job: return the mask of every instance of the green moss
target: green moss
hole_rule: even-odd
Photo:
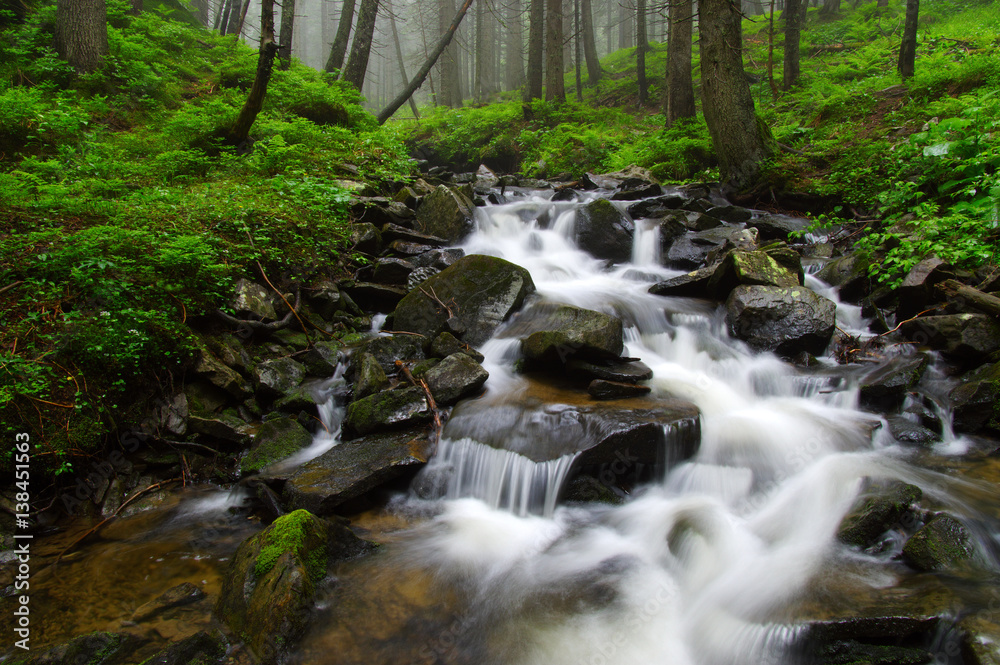
[[[307,511],[300,509],[277,519],[270,528],[258,536],[266,541],[261,548],[254,567],[254,575],[258,578],[262,577],[273,569],[278,559],[286,552],[293,552],[304,564],[311,579],[315,582],[322,578],[325,573],[327,557],[325,547],[307,547],[309,541],[325,542],[325,537],[320,531],[319,519]]]
[[[254,447],[241,462],[240,468],[244,474],[257,471],[279,460],[286,458],[312,442],[312,435],[307,431],[293,418],[280,418],[263,424],[257,434]]]

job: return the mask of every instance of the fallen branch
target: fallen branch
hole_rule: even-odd
[[[914,316],[899,323],[892,329],[878,335],[878,337],[882,337],[890,334],[897,331],[900,327],[906,323],[910,322],[917,319],[923,315],[940,309],[942,305],[939,305],[923,311]]]
[[[215,309],[215,314],[225,322],[238,327],[244,327],[256,332],[259,331],[267,333],[273,333],[287,328],[290,324],[296,309],[298,308],[301,302],[301,289],[297,287],[295,304],[285,316],[279,321],[267,323],[259,321],[239,319],[232,316],[220,309]]]
[[[23,284],[23,280],[19,280],[0,288],[0,295],[19,286]]]
[[[257,261],[258,268],[259,268],[264,279],[271,288],[275,291],[298,321],[311,347],[312,343],[312,340],[304,323],[296,311],[300,302],[298,295],[297,295],[295,308],[292,306],[281,292],[271,283],[259,261]],[[297,294],[301,292],[301,290],[297,290]]]
[[[423,389],[429,406],[432,412],[435,428],[435,444],[440,437],[443,427],[438,408],[427,383],[422,379],[418,381],[413,376],[408,367],[400,360],[396,360],[395,364],[403,374],[406,379],[412,384]]]
[[[428,292],[422,285],[419,288],[422,293],[423,293],[440,305],[440,306],[444,308],[447,313],[449,318],[455,317],[452,310],[439,298],[433,288],[434,287],[427,287],[431,290]]]
[[[945,292],[949,296],[961,298],[968,302],[969,305],[978,310],[996,318],[1000,318],[1000,298],[961,283],[956,280],[950,279],[938,284],[938,288]]]

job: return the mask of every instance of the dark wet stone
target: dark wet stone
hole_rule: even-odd
[[[357,223],[352,226],[351,235],[351,244],[356,251],[371,255],[376,255],[381,251],[383,239],[379,230],[375,225],[369,223]]]
[[[134,611],[131,617],[133,622],[142,622],[150,619],[169,609],[186,605],[199,601],[207,595],[202,590],[190,582],[185,582],[168,590],[153,600],[141,606]]]
[[[659,185],[636,178],[630,178],[621,182],[616,191],[612,196],[612,200],[627,201],[632,201],[660,196],[663,192]]]
[[[605,379],[595,379],[588,385],[588,393],[596,399],[603,400],[614,400],[645,395],[651,393],[651,387],[644,385],[604,380]]]
[[[756,249],[756,231],[727,226],[721,226],[714,229],[688,234],[675,241],[670,247],[665,258],[665,263],[670,266],[681,269],[693,270],[703,266],[708,261],[711,254],[727,249],[736,249],[751,250]]]
[[[618,505],[624,502],[623,498],[616,493],[613,489],[596,478],[588,475],[581,475],[573,479],[568,485],[562,501],[568,502],[589,503],[604,503],[612,505]]]
[[[920,446],[929,446],[937,442],[940,438],[939,434],[928,428],[920,424],[914,422],[902,416],[894,416],[887,419],[889,430],[894,439],[900,443],[904,444]]]
[[[386,313],[391,312],[407,293],[405,289],[394,286],[364,282],[358,282],[344,289],[358,305],[366,312],[377,312]]]
[[[433,340],[431,347],[431,356],[439,358],[444,358],[456,353],[463,353],[467,355],[478,363],[484,362],[485,357],[475,349],[462,342],[449,332],[443,332]]]
[[[860,395],[860,402],[864,406],[878,410],[889,411],[899,408],[909,390],[918,383],[929,363],[929,359],[924,353],[913,356],[901,356],[893,358],[886,364],[868,373],[859,381]]]
[[[341,443],[319,457],[302,465],[288,476],[282,491],[283,498],[291,508],[305,508],[318,515],[331,515],[337,507],[405,474],[413,473],[426,463],[428,454],[426,436],[422,431],[409,431],[376,434]]]
[[[203,435],[214,441],[225,442],[241,447],[251,443],[251,428],[246,422],[235,416],[224,413],[216,415],[207,416],[191,415],[188,420],[188,433]]]
[[[427,251],[412,259],[412,263],[419,268],[422,267],[429,267],[443,270],[452,265],[466,255],[461,248],[453,248],[439,249],[441,248]]]
[[[390,245],[398,241],[411,243],[436,248],[444,247],[449,244],[447,240],[443,238],[402,227],[397,225],[387,224],[381,230],[381,236],[384,242]]]
[[[757,350],[772,351],[784,356],[793,356],[802,352],[818,355],[824,351],[832,336],[835,326],[836,304],[804,287],[740,286],[732,291],[726,303],[726,321],[731,335],[746,342]]]
[[[764,251],[740,251],[736,250],[727,254],[713,274],[708,284],[709,291],[715,299],[724,300],[733,289],[740,285],[757,285],[781,287],[794,287],[800,285],[798,276],[780,264]]]
[[[222,665],[225,661],[228,646],[222,635],[218,631],[214,634],[204,631],[199,632],[171,645],[143,662],[142,665]]]
[[[451,405],[464,398],[473,396],[479,393],[489,376],[488,372],[477,362],[465,353],[460,352],[445,357],[442,361],[426,372],[425,379],[433,397],[438,405]]]
[[[752,211],[746,208],[731,206],[717,206],[708,209],[705,213],[710,216],[731,224],[740,224],[749,222],[752,216]]]
[[[430,421],[432,416],[424,391],[419,386],[383,391],[355,401],[348,405],[345,421],[345,426],[348,430],[361,435],[367,434],[380,430],[403,427]]]
[[[241,375],[211,355],[206,350],[202,349],[195,367],[195,374],[231,396],[240,400],[244,399],[252,394],[252,387]]]
[[[578,199],[578,195],[572,188],[562,188],[555,192],[555,193],[551,199],[554,202],[562,202],[575,201]]]
[[[983,432],[1000,435],[1000,362],[990,365],[986,365],[964,376],[962,384],[954,388],[950,394],[954,416],[954,427],[960,432]]]
[[[264,287],[254,282],[244,279],[239,279],[234,287],[235,295],[230,304],[237,317],[248,317],[261,321],[273,321],[278,318],[273,304],[270,299],[270,292]]]
[[[756,228],[762,241],[778,240],[787,241],[792,233],[804,231],[811,222],[807,219],[777,214],[761,214],[746,222],[748,226]]]
[[[246,474],[258,471],[274,463],[291,455],[312,443],[313,437],[295,418],[277,418],[263,423],[254,439],[253,447],[240,463],[241,473]]]
[[[430,278],[419,288],[409,293],[398,305],[393,315],[393,330],[421,333],[431,338],[449,329],[448,320],[455,317],[466,329],[465,333],[455,336],[472,345],[479,345],[491,338],[497,327],[522,306],[525,298],[535,290],[528,271],[500,258],[481,255],[471,255],[460,259],[440,273]],[[446,304],[452,311],[448,311],[441,303]]]
[[[838,533],[838,539],[847,544],[862,548],[868,548],[878,543],[880,537],[888,530],[905,526],[912,526],[916,519],[910,512],[912,506],[921,500],[922,492],[919,487],[903,483],[893,483],[888,486],[876,489],[871,495],[861,499],[841,523]]]
[[[849,254],[831,260],[816,274],[817,278],[832,286],[839,287],[839,295],[842,300],[853,303],[858,303],[871,290],[872,284],[871,279],[868,274],[869,262],[863,259],[858,254]]]
[[[649,288],[649,292],[656,295],[681,297],[709,298],[708,285],[717,268],[713,266],[692,271],[655,284]]]
[[[456,244],[474,229],[473,214],[473,202],[458,188],[451,188],[441,185],[431,194],[424,198],[416,215],[416,229],[423,233],[442,238],[449,244]]]
[[[256,366],[254,372],[259,391],[269,397],[281,397],[295,390],[302,382],[306,374],[305,367],[293,359],[287,357],[263,361]]]
[[[931,256],[920,261],[913,267],[895,290],[894,294],[898,299],[897,320],[901,320],[914,317],[927,309],[939,299],[934,290],[935,285],[947,279],[954,277],[954,272],[951,266],[935,256]]]
[[[652,369],[640,361],[612,362],[597,364],[574,358],[566,363],[567,372],[571,377],[589,380],[596,379],[633,384],[651,379],[653,375]]]
[[[970,534],[961,522],[948,514],[940,513],[932,519],[913,535],[903,547],[902,554],[904,561],[917,570],[930,571],[951,568],[971,558],[973,553]]]
[[[675,218],[666,218],[658,225],[658,229],[661,246],[661,254],[669,249],[669,246],[677,239],[683,236],[687,232],[687,228]]]
[[[378,260],[375,266],[373,277],[374,281],[381,284],[402,285],[406,283],[408,277],[415,267],[414,264],[406,260],[397,258],[383,258]]]
[[[397,371],[396,361],[406,361],[421,360],[426,357],[424,352],[428,339],[422,335],[408,334],[397,334],[377,337],[362,343],[355,355],[359,362],[367,353],[372,356],[386,374],[391,374]],[[357,365],[352,369],[357,372]]]
[[[631,205],[627,209],[628,214],[635,219],[645,218],[650,219],[655,219],[662,218],[681,207],[685,201],[685,198],[678,195],[666,195],[641,201]]]
[[[42,652],[17,654],[4,662],[9,665],[75,665],[79,664],[94,665],[120,665],[121,663],[132,662],[129,657],[142,644],[142,640],[130,634],[96,631],[75,638],[65,643],[51,647]]]
[[[988,315],[982,314],[953,314],[950,315],[927,316],[904,322],[899,329],[909,339],[920,345],[938,349],[953,360],[964,363],[981,363],[987,356],[1000,350],[1000,323]]]
[[[395,240],[388,246],[388,251],[396,255],[411,258],[436,249],[432,246],[403,240]]]
[[[543,304],[531,308],[519,315],[516,321],[504,334],[521,337],[521,353],[528,361],[561,365],[573,358],[595,360],[611,360],[619,357],[624,349],[622,320],[603,313],[565,305]]]
[[[371,353],[363,353],[358,362],[354,387],[354,399],[363,399],[388,387],[389,381],[383,368]]]
[[[575,228],[576,240],[579,247],[597,258],[618,262],[627,262],[631,257],[635,223],[609,201],[605,199],[597,199],[577,211]]]
[[[814,646],[811,650],[809,662],[818,665],[926,665],[934,662],[934,655],[920,648],[866,643],[853,640],[842,640]]]

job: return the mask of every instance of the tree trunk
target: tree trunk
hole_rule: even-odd
[[[357,25],[350,55],[342,78],[356,87],[360,93],[363,89],[373,38],[378,9],[379,0],[361,0]]]
[[[92,72],[99,68],[108,51],[107,18],[105,0],[56,0],[55,49],[60,58],[72,66],[76,72],[82,74]]]
[[[784,36],[784,51],[783,90],[790,90],[797,80],[800,72],[800,47],[801,23],[804,6],[803,0],[786,0],[786,8],[784,14],[785,23]]]
[[[438,59],[452,40],[473,0],[464,0],[452,22],[435,47],[433,51],[407,86],[378,116],[378,123],[383,124],[408,100],[424,81]]]
[[[131,0],[131,5],[130,14],[134,16],[140,15],[143,10],[143,0]]]
[[[693,12],[691,0],[682,0],[671,6],[669,19],[668,52],[666,80],[666,126],[669,127],[682,118],[695,118],[696,110],[692,73],[692,56]]]
[[[591,0],[581,0],[580,10],[581,14],[581,23],[584,55],[588,72],[588,81],[590,85],[596,85],[600,79],[603,72],[601,68],[596,46],[595,32]]]
[[[292,51],[292,40],[294,25],[295,0],[282,0],[281,23],[279,35],[279,46],[278,50],[279,66],[281,70],[286,70],[290,67]]]
[[[646,78],[646,54],[648,46],[646,24],[646,0],[637,0],[636,7],[636,45],[637,67],[638,96],[639,104],[644,105],[648,100],[648,86]]]
[[[523,41],[523,23],[521,15],[521,5],[520,0],[509,0],[507,7],[507,30],[508,38],[506,42],[506,69],[505,86],[507,90],[515,90],[524,83]]]
[[[242,35],[246,17],[252,0],[245,0],[242,6],[238,23],[232,33],[236,35],[238,42]],[[237,6],[239,6],[239,0],[237,0]]]
[[[907,0],[905,22],[898,63],[898,71],[904,80],[914,75],[918,22],[919,0]]]
[[[546,16],[545,67],[545,100],[562,104],[566,101],[565,96],[563,50],[563,29],[562,0],[547,0]]]
[[[394,42],[398,63],[399,70],[401,77],[401,81],[405,84],[409,81],[405,69],[405,64],[393,10],[390,0],[387,0],[387,9],[389,13],[389,18],[392,36]],[[411,94],[409,98],[409,103],[415,119],[420,118],[416,103]]]
[[[633,40],[635,33],[633,23],[635,12],[633,5],[627,0],[617,0],[619,3],[620,14],[619,33],[619,40],[618,49],[630,48],[634,45]]]
[[[545,0],[530,0],[528,60],[526,100],[542,98],[543,88],[543,62],[544,46]]]
[[[489,55],[486,41],[485,8],[485,2],[481,2],[477,7],[475,14],[476,23],[475,36],[475,73],[473,95],[476,103],[482,103],[485,97],[485,83],[486,69],[489,65],[488,60]]]
[[[328,59],[324,68],[326,72],[333,72],[342,69],[346,55],[355,8],[356,4],[356,0],[344,0],[337,31]]]
[[[229,135],[229,140],[232,144],[243,147],[247,144],[249,137],[249,131],[262,107],[272,70],[277,48],[274,38],[273,0],[262,0],[261,31],[261,40],[256,75],[247,99]]]
[[[575,84],[577,100],[583,102],[582,83],[582,51],[581,38],[580,15],[580,0],[574,0],[574,62]]]
[[[456,48],[449,39],[445,49],[440,55],[440,62],[438,78],[438,101],[441,105],[449,107],[461,106],[462,101],[459,78],[460,74]],[[449,23],[456,14],[452,0],[438,0],[438,18],[441,34],[447,34]]]
[[[824,0],[819,11],[820,14],[825,16],[839,14],[840,8],[841,0]]]
[[[741,190],[757,184],[764,161],[772,155],[765,127],[757,118],[742,59],[741,13],[732,0],[700,0],[698,10],[701,59],[701,77],[704,115],[719,162],[722,179],[727,189]]]
[[[770,0],[770,6],[768,32],[768,48],[767,71],[768,79],[772,94],[772,99],[777,101],[778,95],[778,88],[774,78],[774,22],[775,0]]]

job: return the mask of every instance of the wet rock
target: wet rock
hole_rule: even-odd
[[[600,379],[595,379],[588,385],[588,393],[596,399],[603,400],[614,400],[645,395],[651,393],[651,387],[644,385],[639,385],[632,383],[619,382]]]
[[[951,568],[971,558],[973,553],[970,534],[961,522],[946,513],[940,513],[928,522],[911,537],[903,547],[902,554],[904,561],[917,570],[930,571]]]
[[[521,353],[526,360],[546,364],[565,364],[569,359],[606,360],[618,358],[623,350],[623,326],[621,320],[603,313],[565,305],[544,304],[531,308],[520,315],[516,323],[507,334],[516,335],[521,338]]]
[[[362,361],[365,355],[371,355],[386,374],[391,374],[397,371],[396,361],[406,361],[421,360],[425,358],[424,349],[427,343],[427,338],[421,335],[392,335],[376,337],[362,344],[355,357]]]
[[[937,257],[933,256],[924,259],[914,266],[895,290],[895,295],[898,299],[897,320],[911,318],[924,311],[937,300],[937,296],[934,292],[934,285],[954,276],[952,267]]]
[[[429,267],[420,267],[411,272],[406,282],[406,287],[410,292],[426,281],[431,277],[439,273],[440,269],[427,266]]]
[[[244,640],[262,663],[270,664],[279,662],[305,632],[310,618],[316,583],[324,576],[327,564],[327,544],[330,535],[327,523],[302,509],[279,518],[269,526],[240,545],[225,575],[216,608],[216,613],[234,633]]]
[[[349,430],[362,435],[385,429],[402,427],[415,424],[429,422],[432,416],[423,388],[411,387],[402,389],[383,391],[355,401],[348,405],[345,421],[345,425]]]
[[[146,621],[169,609],[184,606],[201,600],[206,594],[200,588],[189,582],[185,582],[168,590],[153,600],[141,606],[134,611],[131,617],[131,621],[138,622]]]
[[[667,218],[658,225],[658,230],[661,247],[661,254],[668,249],[671,244],[678,238],[682,237],[687,231],[686,227],[674,218]]]
[[[365,311],[386,313],[391,312],[407,293],[405,289],[393,286],[366,282],[358,282],[345,289],[354,301],[360,304]]]
[[[692,231],[699,232],[705,231],[721,227],[725,224],[720,219],[713,217],[701,212],[691,211],[676,211],[678,212],[670,217],[676,220],[687,229]]]
[[[122,663],[131,662],[130,657],[143,642],[129,633],[116,633],[96,631],[75,638],[63,644],[57,645],[39,653],[18,654],[4,662],[10,665],[74,665],[81,663],[88,665],[118,665]]]
[[[868,373],[859,382],[861,405],[877,410],[891,411],[900,407],[908,391],[918,383],[929,363],[929,359],[924,353],[913,356],[901,356],[893,358],[886,364]]]
[[[708,209],[705,214],[711,217],[714,217],[730,224],[742,224],[750,221],[753,213],[748,209],[736,206],[729,205],[727,206],[716,206]]]
[[[432,246],[401,240],[396,240],[391,243],[388,248],[388,252],[394,255],[412,258],[436,249]]]
[[[853,303],[859,302],[871,289],[871,280],[868,274],[869,263],[856,254],[848,254],[841,257],[831,260],[817,273],[816,277],[829,285],[839,287],[839,295],[842,300]]]
[[[416,227],[420,232],[445,239],[450,244],[456,244],[473,230],[473,202],[457,189],[441,185],[431,194],[424,198],[416,216]]]
[[[705,298],[709,297],[708,284],[717,269],[713,266],[692,271],[655,284],[649,288],[649,293],[665,296]]]
[[[295,418],[280,418],[264,422],[254,439],[253,447],[240,463],[240,469],[244,475],[258,471],[274,463],[291,455],[312,443],[313,437]]]
[[[374,270],[373,278],[375,282],[382,284],[401,285],[406,284],[408,278],[410,274],[415,268],[414,264],[403,259],[393,258],[382,258],[377,261]]]
[[[384,243],[389,244],[400,241],[418,244],[426,246],[438,248],[443,247],[450,243],[447,239],[433,235],[416,231],[392,224],[388,224],[382,227],[381,232]]]
[[[950,397],[953,406],[954,426],[957,431],[974,433],[981,432],[1000,434],[1000,362],[989,365],[985,365],[963,377],[963,383],[952,390]]]
[[[647,219],[657,219],[662,218],[681,207],[686,200],[678,195],[668,195],[649,199],[630,205],[627,209],[628,214],[634,219],[646,218]]]
[[[371,353],[363,353],[358,363],[354,388],[354,399],[362,399],[381,391],[388,387],[389,381],[383,368]]]
[[[654,197],[658,197],[663,193],[662,188],[658,185],[639,178],[627,178],[620,183],[612,196],[612,200],[621,201],[632,201]]]
[[[431,356],[439,358],[444,358],[456,353],[462,353],[467,355],[478,363],[482,363],[485,358],[483,355],[468,345],[462,342],[449,332],[443,332],[434,339],[431,346]]]
[[[336,342],[324,342],[320,340],[315,342],[313,347],[304,353],[297,356],[298,361],[305,367],[308,376],[327,378],[332,376],[336,370],[340,348]]]
[[[928,665],[934,662],[934,654],[920,648],[866,643],[854,640],[842,640],[815,645],[810,651],[808,662],[820,665]]]
[[[339,506],[405,474],[413,473],[426,463],[428,454],[426,436],[419,431],[410,431],[378,434],[351,441],[345,441],[319,457],[302,465],[292,473],[284,484],[282,496],[291,508],[305,508],[318,515],[329,515]]]
[[[571,481],[567,487],[563,500],[567,502],[590,503],[604,503],[612,505],[618,505],[624,502],[623,498],[616,493],[612,487],[589,475],[581,475]]]
[[[383,197],[358,198],[353,211],[360,223],[369,223],[379,228],[388,223],[404,226],[412,225],[412,221],[415,216],[414,212],[403,203],[389,200]],[[361,205],[365,206],[359,216],[357,209]]]
[[[762,241],[778,240],[787,241],[792,234],[802,232],[810,225],[810,221],[807,219],[777,214],[760,214],[745,223],[749,226],[756,228]]]
[[[800,285],[804,284],[804,272],[801,255],[794,249],[782,243],[775,243],[764,248],[763,249],[773,260],[796,276]]]
[[[413,259],[412,262],[417,268],[425,267],[443,270],[452,265],[466,255],[461,248],[451,248],[430,250],[422,253]]]
[[[653,375],[652,369],[640,361],[613,361],[597,364],[574,358],[566,363],[566,369],[569,376],[586,380],[599,379],[617,382],[634,384],[651,379]]]
[[[726,303],[726,321],[731,335],[746,342],[754,349],[774,352],[787,357],[803,352],[819,355],[826,349],[835,328],[836,304],[804,287],[748,286],[738,286],[731,293]]]
[[[862,499],[843,520],[838,531],[838,539],[847,544],[865,549],[877,544],[882,534],[891,529],[903,526],[904,517],[907,525],[912,525],[917,520],[910,512],[913,505],[919,502],[922,497],[922,492],[918,486],[902,483],[893,483],[875,490],[870,496]]]
[[[234,415],[224,413],[216,415],[203,417],[196,415],[191,415],[188,422],[188,433],[204,435],[215,441],[226,442],[242,448],[250,443],[252,428],[245,422]]]
[[[725,299],[737,285],[759,285],[781,287],[795,287],[800,285],[798,276],[781,265],[765,252],[759,251],[732,251],[725,256],[708,283],[709,293],[719,300]]]
[[[374,224],[368,223],[356,223],[352,226],[350,239],[352,247],[357,251],[374,256],[381,252],[382,244],[383,240],[380,232]]]
[[[302,382],[306,375],[306,371],[304,366],[291,358],[286,357],[263,361],[256,366],[255,373],[259,391],[269,397],[280,397],[295,390]]]
[[[195,367],[195,374],[230,395],[240,400],[244,399],[252,393],[251,385],[243,377],[214,357],[207,350],[202,349]]]
[[[449,319],[456,318],[465,328],[465,333],[455,335],[470,345],[478,345],[490,339],[499,325],[521,306],[527,296],[534,292],[535,288],[527,270],[500,258],[481,255],[471,255],[460,259],[437,275],[430,278],[419,288],[409,293],[399,304],[393,314],[393,330],[419,333],[432,338],[449,329]]]
[[[889,430],[894,439],[900,443],[905,444],[919,446],[930,446],[940,438],[938,434],[932,430],[920,424],[914,422],[902,416],[894,416],[887,419]]]
[[[950,315],[927,316],[904,322],[899,328],[906,337],[920,345],[938,349],[955,361],[969,364],[980,362],[1000,349],[1000,323],[988,315],[982,314],[954,314]]]
[[[963,632],[962,647],[962,655],[965,665],[1000,665],[1000,629],[994,612],[982,612],[963,617],[959,623],[959,629]]]
[[[204,631],[199,632],[171,645],[143,662],[143,665],[211,665],[217,663],[222,664],[225,660],[227,645],[225,640],[219,632],[214,634]]]
[[[159,409],[160,415],[160,426],[172,434],[182,436],[187,432],[187,420],[189,416],[189,411],[187,398],[184,393],[177,393],[168,403],[164,403]]]
[[[598,199],[578,210],[576,214],[575,231],[576,242],[581,249],[598,258],[618,262],[627,262],[631,257],[635,224],[607,199]]]
[[[438,405],[451,405],[466,397],[470,397],[479,393],[490,375],[480,364],[464,353],[456,353],[446,357],[425,374],[425,378],[432,395]]]
[[[241,342],[234,335],[228,334],[210,336],[205,339],[205,343],[211,354],[229,368],[233,369],[246,378],[251,376],[250,369],[253,364],[249,354]]]
[[[752,250],[756,249],[756,229],[740,229],[735,227],[723,226],[717,228],[687,235],[674,242],[670,247],[664,260],[667,265],[681,269],[693,270],[701,267],[708,262],[711,254],[727,251],[731,249]]]
[[[235,295],[230,305],[238,317],[250,316],[262,321],[273,321],[278,318],[273,305],[269,298],[269,291],[260,285],[245,279],[239,279],[234,287]]]
[[[419,204],[421,197],[417,192],[415,188],[408,186],[402,186],[393,197],[394,201],[401,203],[411,209],[415,209]]]

